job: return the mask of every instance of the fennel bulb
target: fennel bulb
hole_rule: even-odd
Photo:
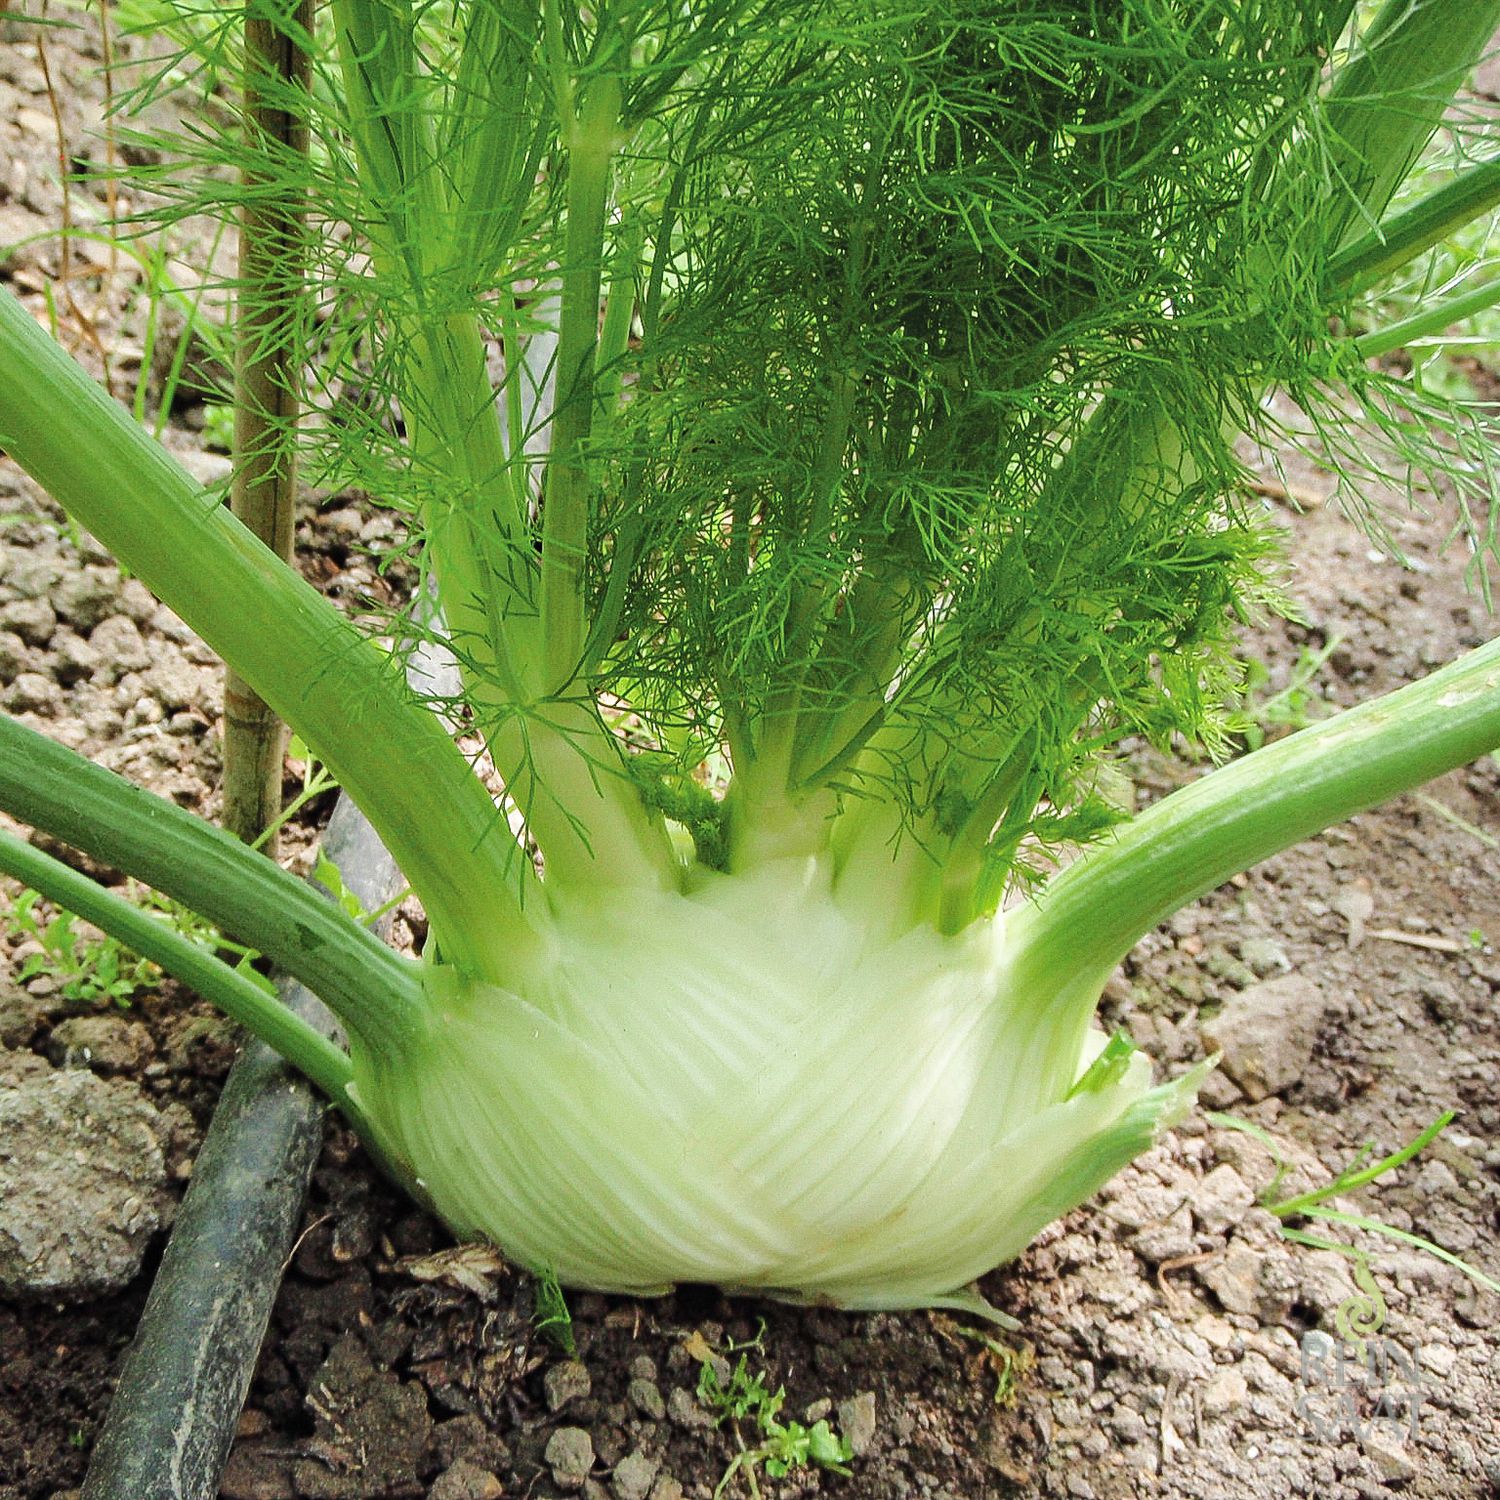
[[[396,1055],[354,1049],[355,1092],[388,1152],[405,1161],[441,1215],[460,1232],[489,1237],[527,1265],[551,1266],[565,1284],[616,1292],[654,1294],[685,1280],[867,1309],[941,1305],[1095,1190],[1191,1098],[1195,1078],[1152,1090],[1148,1060],[1137,1053],[1118,1077],[1067,1096],[1047,1081],[1081,1079],[1106,1039],[1070,1008],[1018,988],[1004,916],[949,937],[924,928],[881,937],[839,907],[823,862],[787,859],[738,878],[710,872],[691,892],[611,892],[552,912],[537,952],[510,989],[467,983],[441,966],[424,976],[432,1002],[425,1030]]]

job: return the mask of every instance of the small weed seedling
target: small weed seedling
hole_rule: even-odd
[[[6,938],[15,943],[37,943],[41,950],[28,955],[14,977],[21,984],[40,974],[54,978],[64,999],[84,1004],[108,1001],[125,1008],[139,992],[158,989],[163,976],[158,965],[137,955],[116,938],[81,927],[77,915],[43,900],[35,889],[23,889],[0,919]],[[260,955],[254,950],[224,937],[212,924],[179,903],[148,889],[138,890],[137,901],[172,930],[195,945],[233,962],[234,970],[269,994],[275,992],[271,981],[252,967]]]
[[[848,1478],[852,1471],[846,1466],[853,1455],[849,1440],[837,1434],[825,1418],[809,1426],[795,1421],[781,1421],[780,1413],[785,1401],[784,1386],[770,1391],[764,1372],[751,1372],[748,1352],[761,1349],[765,1324],[755,1338],[747,1343],[727,1345],[726,1355],[739,1355],[726,1381],[722,1376],[713,1350],[702,1349],[698,1390],[699,1399],[716,1412],[715,1426],[728,1423],[739,1450],[714,1489],[716,1499],[725,1492],[736,1473],[743,1472],[751,1495],[759,1499],[758,1468],[772,1478],[781,1478],[796,1469],[810,1464]],[[760,1441],[748,1444],[740,1425],[746,1422]]]
[[[1305,728],[1316,719],[1326,717],[1333,709],[1313,681],[1343,641],[1342,635],[1334,634],[1319,651],[1304,646],[1291,670],[1287,685],[1277,693],[1266,695],[1271,675],[1267,664],[1256,657],[1246,662],[1241,734],[1248,749],[1255,750],[1280,735],[1272,731],[1294,732]]]
[[[555,1271],[547,1266],[536,1274],[535,1305],[532,1321],[536,1330],[570,1358],[576,1358],[577,1350],[569,1308]]]
[[[1273,1136],[1251,1122],[1219,1112],[1208,1115],[1209,1123],[1249,1135],[1270,1151],[1276,1170],[1272,1180],[1260,1194],[1260,1203],[1279,1220],[1279,1233],[1290,1242],[1349,1256],[1355,1262],[1353,1277],[1361,1291],[1336,1309],[1335,1320],[1341,1336],[1358,1347],[1384,1325],[1386,1302],[1372,1271],[1368,1251],[1297,1226],[1297,1221],[1314,1221],[1375,1233],[1414,1247],[1455,1268],[1483,1288],[1500,1294],[1500,1284],[1471,1264],[1424,1237],[1400,1229],[1374,1217],[1331,1207],[1331,1200],[1372,1183],[1417,1157],[1454,1120],[1454,1111],[1446,1111],[1405,1146],[1371,1163],[1375,1147],[1368,1142],[1329,1183],[1289,1197],[1280,1197],[1280,1185],[1289,1167]]]
[[[106,935],[90,936],[80,930],[75,914],[51,907],[34,889],[25,889],[17,896],[3,919],[7,937],[14,942],[35,942],[42,950],[28,955],[14,977],[19,984],[44,973],[56,980],[65,999],[86,1003],[108,1000],[125,1007],[140,990],[157,987],[162,975],[157,966],[128,952],[120,942]]]
[[[1017,1403],[1022,1382],[1035,1364],[1035,1351],[1030,1343],[1022,1340],[1017,1347],[1012,1347],[985,1331],[955,1321],[941,1314],[934,1313],[929,1316],[936,1332],[951,1344],[959,1347],[964,1340],[980,1345],[980,1362],[988,1367],[995,1377],[993,1400],[996,1405],[1009,1408]]]

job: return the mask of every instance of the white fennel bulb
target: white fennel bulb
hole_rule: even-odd
[[[1082,1008],[1021,991],[1005,916],[946,938],[925,925],[883,942],[833,902],[820,861],[780,861],[744,876],[709,875],[691,894],[620,889],[557,910],[539,960],[514,988],[459,984],[451,968],[429,968],[430,1022],[403,1056],[355,1055],[357,1090],[379,1133],[457,1231],[491,1238],[524,1265],[551,1268],[565,1284],[631,1294],[657,1293],[686,1280],[859,1309],[977,1304],[966,1284],[1017,1253],[1049,1222],[1090,1195],[1190,1099],[1196,1074],[1153,1090],[1149,1062],[1137,1053],[1106,1082],[1068,1094],[1105,1042]]]

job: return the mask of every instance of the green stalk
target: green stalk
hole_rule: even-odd
[[[543,692],[552,693],[567,685],[579,668],[584,642],[582,574],[586,554],[589,507],[588,477],[580,453],[592,430],[604,229],[621,100],[620,82],[607,74],[593,82],[578,118],[565,126],[569,149],[565,244],[557,364],[556,401],[543,511],[541,626],[544,655]]]
[[[1467,0],[1458,4],[1429,3],[1425,0],[1389,0],[1363,33],[1354,56],[1337,71],[1327,93],[1327,115],[1334,146],[1326,162],[1303,163],[1304,169],[1335,174],[1346,196],[1327,205],[1336,223],[1345,224],[1344,237],[1376,224],[1426,146],[1460,84],[1484,52],[1500,21],[1500,0]]]
[[[1500,303],[1500,280],[1493,280],[1454,297],[1448,298],[1410,317],[1358,337],[1354,343],[1361,356],[1367,359],[1374,359],[1442,333],[1455,324]]]
[[[334,9],[361,170],[378,210],[376,260],[393,279],[408,281],[416,307],[406,332],[408,357],[399,392],[413,456],[438,489],[423,518],[443,612],[487,748],[546,858],[550,877],[663,881],[672,865],[665,832],[645,814],[621,770],[618,751],[591,704],[556,696],[578,670],[582,645],[582,565],[587,538],[588,486],[576,453],[588,433],[592,413],[604,218],[622,97],[617,79],[597,78],[570,133],[568,220],[558,361],[558,403],[548,473],[538,602],[522,485],[515,480],[521,445],[507,457],[476,319],[445,310],[475,268],[451,262],[452,248],[487,239],[491,254],[514,228],[529,194],[539,136],[522,160],[520,184],[508,195],[489,182],[441,171],[413,99],[424,86],[413,43],[408,5],[382,10],[337,0]],[[498,117],[486,114],[473,141],[487,160]],[[466,75],[478,108],[488,110],[477,61]],[[528,883],[530,862],[518,861],[512,882]],[[487,29],[474,46],[505,49]],[[507,394],[513,433],[519,425],[516,399]],[[473,168],[460,139],[452,148]],[[522,107],[517,93],[500,110]],[[455,240],[453,222],[469,226]]]
[[[1500,206],[1500,157],[1493,157],[1465,169],[1461,175],[1385,221],[1379,227],[1338,254],[1328,267],[1328,281],[1344,295],[1358,295],[1433,247]]]
[[[514,894],[515,845],[488,794],[433,715],[408,701],[397,667],[219,505],[68,357],[10,293],[0,294],[0,445],[257,690],[322,759],[368,817],[420,897],[451,960],[474,973],[503,974],[526,930]]]
[[[245,197],[240,220],[235,325],[236,348],[233,513],[284,562],[291,563],[294,537],[299,370],[307,299],[302,271],[303,193],[277,176],[276,157],[305,157],[308,137],[306,117],[287,108],[292,93],[305,96],[311,80],[311,62],[296,33],[311,34],[313,0],[282,0],[280,15],[255,4],[247,5],[244,24],[245,83],[242,110],[250,160],[271,156],[272,167],[245,171]],[[274,710],[230,667],[225,675],[222,810],[223,826],[248,844],[260,840],[263,854],[275,859],[286,732]]]
[[[1334,1181],[1292,1197],[1267,1204],[1268,1210],[1282,1218],[1300,1215],[1325,1203],[1328,1199],[1355,1191],[1418,1156],[1455,1118],[1454,1111],[1445,1111],[1409,1143],[1362,1169],[1344,1171]]]
[[[364,1119],[348,1092],[353,1070],[347,1055],[263,989],[166,925],[51,856],[7,832],[0,830],[0,869],[34,889],[54,904],[79,915],[179,979],[294,1064],[361,1129]]]
[[[1038,902],[1010,917],[1025,961],[1058,971],[1105,977],[1141,936],[1182,906],[1270,856],[1322,830],[1467,763],[1500,746],[1500,643],[1498,638],[1423,679],[1247,755],[1161,800],[1053,879]]]
[[[0,809],[175,898],[262,953],[317,993],[351,1032],[388,1051],[423,1021],[423,998],[415,964],[397,954],[320,893],[228,834],[5,716],[0,716]]]
[[[622,366],[628,352],[631,329],[636,303],[637,280],[644,239],[639,220],[629,222],[621,236],[618,256],[611,273],[598,349],[595,400],[599,417],[608,422],[617,414],[622,389]]]

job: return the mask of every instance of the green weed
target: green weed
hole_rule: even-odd
[[[536,1273],[535,1307],[532,1320],[534,1328],[570,1358],[576,1358],[577,1352],[570,1311],[555,1271],[549,1265]]]
[[[779,1478],[808,1464],[848,1478],[852,1449],[848,1439],[839,1435],[825,1418],[810,1425],[780,1419],[785,1399],[783,1386],[771,1392],[764,1372],[751,1372],[748,1352],[761,1349],[765,1324],[754,1339],[746,1343],[729,1345],[726,1353],[739,1355],[726,1380],[721,1377],[712,1350],[701,1361],[697,1391],[700,1399],[717,1413],[715,1425],[729,1424],[739,1449],[713,1492],[718,1500],[738,1472],[744,1474],[751,1496],[759,1497],[758,1468],[771,1478]],[[739,1425],[746,1421],[759,1441],[747,1444]]]
[[[41,950],[28,955],[13,978],[21,984],[41,974],[53,978],[63,998],[81,1003],[112,1002],[124,1009],[139,994],[158,989],[164,975],[157,965],[136,955],[122,943],[83,924],[74,913],[54,907],[32,889],[22,889],[0,916],[0,929],[12,944],[35,943]],[[260,954],[229,939],[191,910],[150,889],[137,889],[134,899],[187,939],[222,956],[234,958],[236,970],[269,992],[273,989],[272,982],[252,967]]]
[[[1461,1271],[1479,1286],[1500,1294],[1500,1284],[1471,1264],[1424,1237],[1399,1229],[1377,1218],[1331,1207],[1331,1200],[1370,1184],[1417,1157],[1456,1116],[1447,1110],[1406,1145],[1371,1162],[1376,1146],[1367,1142],[1330,1182],[1290,1197],[1280,1197],[1280,1187],[1289,1167],[1274,1137],[1254,1123],[1222,1113],[1209,1113],[1210,1124],[1247,1134],[1266,1148],[1276,1165],[1272,1180],[1259,1194],[1261,1205],[1278,1218],[1280,1235],[1290,1242],[1346,1255],[1355,1261],[1353,1277],[1360,1290],[1335,1311],[1335,1323],[1342,1337],[1358,1346],[1383,1326],[1386,1312],[1385,1298],[1375,1280],[1368,1251],[1299,1226],[1299,1221],[1326,1224],[1373,1233],[1414,1247]]]
[[[1270,667],[1257,657],[1246,662],[1240,732],[1249,750],[1259,749],[1268,739],[1279,737],[1274,731],[1294,732],[1331,713],[1334,708],[1313,683],[1343,639],[1342,635],[1334,634],[1319,651],[1304,646],[1292,668],[1286,686],[1276,693],[1267,693],[1271,678]]]
[[[55,979],[64,998],[87,1003],[107,1000],[124,1007],[141,991],[158,987],[162,976],[156,965],[130,954],[116,939],[104,935],[94,936],[80,930],[75,914],[50,907],[35,890],[25,889],[15,898],[3,919],[6,936],[14,943],[34,942],[41,947],[26,958],[14,978],[22,984],[42,974]]]

